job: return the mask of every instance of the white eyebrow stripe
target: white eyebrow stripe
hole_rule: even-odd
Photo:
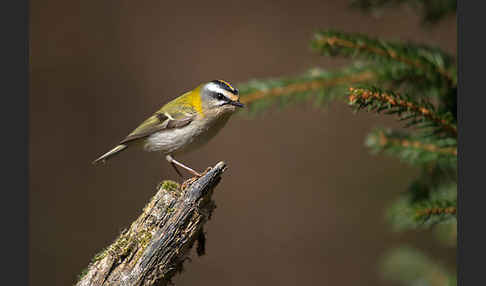
[[[224,95],[225,97],[230,98],[230,94],[227,90],[223,89],[217,85],[213,83],[209,83],[207,86],[207,89],[213,92],[220,93]]]
[[[211,91],[221,93],[223,93],[223,91],[226,91],[217,85],[218,84],[213,83],[209,83],[207,86],[207,88]]]

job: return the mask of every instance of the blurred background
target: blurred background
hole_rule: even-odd
[[[31,285],[71,285],[93,255],[113,241],[123,228],[128,227],[154,193],[157,185],[163,179],[180,180],[161,155],[130,150],[101,167],[93,167],[89,162],[116,144],[144,119],[169,100],[205,81],[221,78],[234,84],[253,79],[299,74],[315,66],[331,69],[345,65],[350,61],[318,56],[310,51],[309,41],[316,28],[331,28],[349,32],[359,32],[388,39],[407,40],[436,45],[455,55],[457,38],[455,17],[450,17],[431,28],[422,28],[417,12],[409,9],[388,9],[378,17],[350,9],[347,1],[336,0],[318,1],[202,1],[180,2],[154,1],[81,1],[39,0],[31,2],[30,195],[30,263]],[[230,165],[214,195],[217,208],[205,228],[207,235],[207,254],[185,263],[185,272],[174,279],[175,285],[290,285],[311,284],[358,285],[394,285],[380,277],[379,261],[386,250],[401,243],[411,244],[438,258],[452,270],[455,264],[455,248],[447,249],[437,246],[430,231],[393,233],[384,218],[385,209],[408,185],[417,172],[394,158],[370,155],[363,144],[366,134],[375,126],[400,126],[393,117],[380,117],[362,112],[355,114],[344,103],[333,103],[327,109],[317,110],[310,105],[269,110],[265,115],[250,119],[241,115],[233,117],[223,131],[200,151],[178,158],[200,171],[222,159]]]

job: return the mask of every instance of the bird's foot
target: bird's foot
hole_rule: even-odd
[[[189,186],[196,181],[196,180],[205,175],[212,169],[212,167],[208,167],[204,172],[200,173],[197,172],[193,173],[194,177],[192,177],[186,180],[182,183],[181,188],[183,190]]]
[[[188,187],[198,179],[198,177],[193,177],[191,178],[190,178],[184,181],[181,185],[181,190],[185,190]]]

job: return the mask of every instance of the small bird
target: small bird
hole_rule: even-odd
[[[177,167],[178,166],[198,177],[203,176],[198,172],[175,160],[174,156],[180,154],[187,153],[205,144],[219,132],[225,125],[230,117],[240,108],[245,107],[239,100],[239,91],[224,80],[214,80],[203,84],[169,102],[147,119],[135,129],[115,147],[95,160],[93,164],[103,163],[109,158],[132,146],[142,147],[146,151],[156,151],[166,155],[166,159],[174,168],[177,173],[182,177]]]

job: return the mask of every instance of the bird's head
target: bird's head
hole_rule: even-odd
[[[239,108],[245,107],[239,100],[239,93],[237,89],[231,86],[228,82],[221,80],[214,80],[202,85],[200,90],[201,102],[204,110],[218,113],[235,112]]]

